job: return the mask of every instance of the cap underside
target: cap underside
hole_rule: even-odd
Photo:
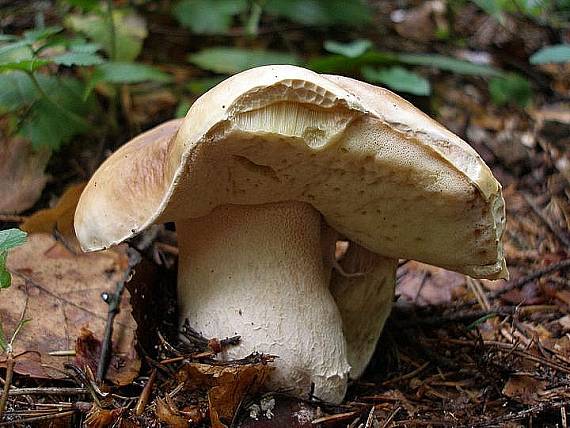
[[[223,91],[227,93],[224,113],[208,114],[206,94],[191,108],[178,133],[179,122],[170,122],[132,141],[108,159],[93,177],[80,201],[76,215],[76,231],[84,249],[95,250],[122,241],[152,223],[205,216],[216,206],[227,204],[261,204],[291,200],[307,202],[321,212],[329,225],[369,250],[385,256],[414,259],[479,277],[503,277],[506,273],[500,240],[504,222],[504,208],[499,185],[478,155],[464,142],[400,98],[387,91],[350,79],[333,76],[326,78],[292,66],[270,66],[251,83],[252,70],[246,75],[249,87],[232,91],[223,85],[240,77],[236,75],[216,88],[209,99],[219,101]],[[365,98],[376,90],[373,100]]]

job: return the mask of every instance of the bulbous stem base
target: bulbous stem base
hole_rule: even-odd
[[[239,335],[243,338],[240,345],[230,348],[221,357],[225,359],[242,358],[255,351],[278,356],[269,386],[273,388],[286,388],[301,396],[307,397],[311,387],[311,383],[315,383],[314,395],[323,400],[339,403],[345,395],[349,369],[340,313],[329,291],[330,269],[323,260],[320,214],[308,204],[297,202],[283,202],[256,206],[229,205],[216,208],[210,215],[200,218],[181,221],[176,223],[180,248],[178,290],[181,322],[187,319],[192,327],[206,337],[222,338]]]

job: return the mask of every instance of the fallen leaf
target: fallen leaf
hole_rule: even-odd
[[[33,150],[30,142],[18,137],[13,138],[5,138],[2,143],[2,150],[0,150],[0,192],[0,213],[7,214],[19,213],[33,206],[40,196],[49,177],[43,173],[51,154],[50,150],[46,148]]]
[[[179,380],[185,383],[186,387],[191,389],[209,387],[208,396],[211,424],[213,428],[220,428],[225,427],[224,422],[229,423],[233,420],[234,414],[246,394],[255,392],[265,381],[272,368],[268,363],[272,361],[272,358],[254,355],[250,358],[252,362],[245,362],[217,365],[201,363],[190,363],[182,367],[178,374]]]
[[[166,399],[157,398],[156,403],[155,413],[159,421],[160,421],[166,424],[166,426],[176,428],[187,428],[189,425],[189,421],[185,417],[181,415],[179,411],[171,401]]]
[[[530,376],[522,375],[523,376],[514,375],[508,380],[503,389],[502,394],[524,404],[536,404],[539,400],[539,396],[544,390],[547,382],[536,379]]]
[[[391,16],[396,32],[404,38],[420,42],[428,42],[437,38],[437,31],[444,32],[448,31],[448,25],[445,16],[446,7],[443,1],[439,0],[433,0],[420,3],[420,5],[408,10],[399,9],[392,12]]]
[[[61,241],[69,248],[76,252],[81,252],[79,244],[74,231],[73,222],[75,210],[81,194],[86,183],[81,183],[70,186],[63,194],[54,208],[43,209],[38,211],[31,216],[27,218],[21,226],[21,229],[29,233],[39,233],[56,234]]]
[[[520,288],[514,288],[506,292],[501,295],[501,300],[510,304],[514,305],[518,305],[522,304],[527,305],[536,305],[544,303],[544,297],[539,286],[537,282],[531,282],[526,284]]]
[[[129,385],[138,374],[141,366],[141,361],[137,357],[133,349],[130,355],[114,353],[111,356],[106,374],[106,378],[110,380],[117,385]],[[76,355],[75,358],[75,364],[80,368],[89,367],[92,373],[96,373],[101,353],[102,343],[93,334],[89,329],[83,327],[77,340],[75,346]]]
[[[86,418],[84,424],[88,428],[106,428],[110,427],[117,428],[133,428],[141,426],[128,409],[122,407],[110,410],[101,408],[96,405],[93,405]]]
[[[101,298],[101,293],[114,291],[116,283],[122,280],[128,265],[125,246],[102,252],[86,254],[74,254],[48,234],[31,234],[25,244],[10,251],[7,260],[7,266],[13,277],[12,287],[3,291],[0,301],[0,320],[7,335],[11,334],[21,317],[31,320],[21,329],[14,343],[14,353],[17,357],[15,372],[39,378],[65,378],[64,364],[72,361],[70,357],[49,355],[49,352],[75,350],[75,342],[83,327],[87,327],[98,337],[102,337],[106,322],[108,306]],[[133,348],[136,325],[131,316],[130,295],[125,290],[120,307],[120,312],[115,319],[113,336],[114,352],[128,360],[133,358]]]
[[[397,280],[396,293],[405,299],[419,305],[434,305],[446,303],[452,301],[456,293],[463,289],[465,282],[465,275],[410,260],[398,269]]]

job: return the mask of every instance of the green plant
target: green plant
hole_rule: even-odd
[[[147,32],[145,20],[129,8],[113,10],[111,0],[105,3],[89,1],[69,0],[71,4],[80,8],[82,12],[68,14],[65,23],[70,33],[65,33],[63,27],[50,27],[27,31],[22,36],[0,35],[0,106],[0,114],[8,114],[10,119],[9,131],[31,140],[34,147],[45,146],[55,150],[75,136],[95,129],[87,118],[96,110],[102,110],[90,95],[96,85],[107,83],[112,85],[138,83],[146,81],[171,82],[171,76],[151,66],[134,62],[141,50]],[[116,102],[113,98],[107,119],[110,124],[115,122]],[[73,67],[77,72],[61,73],[61,67],[68,68]],[[115,93],[112,87],[110,93]]]
[[[529,60],[531,64],[538,65],[538,64],[555,63],[563,63],[570,62],[570,44],[559,44],[544,47],[539,50],[532,55]]]
[[[82,83],[74,77],[56,77],[38,73],[41,68],[79,66],[103,63],[103,58],[96,53],[97,47],[86,43],[79,39],[67,39],[61,36],[62,27],[51,27],[43,29],[25,32],[22,37],[4,37],[4,42],[0,47],[0,86],[0,113],[11,113],[14,132],[30,139],[35,147],[43,145],[56,149],[75,135],[86,131],[91,128],[85,117],[93,106],[90,99],[82,99]]]
[[[185,27],[197,34],[227,34],[235,17],[239,16],[246,29],[247,34],[255,35],[261,15],[266,15],[289,20],[306,26],[335,26],[360,27],[371,22],[371,13],[366,1],[354,0],[349,2],[341,0],[185,0],[179,0],[172,10],[173,16]]]
[[[19,229],[0,230],[0,290],[10,287],[11,283],[11,276],[6,267],[7,254],[9,250],[22,244],[25,242],[27,234]],[[0,323],[0,350],[5,352],[9,345],[4,334],[1,322]]]

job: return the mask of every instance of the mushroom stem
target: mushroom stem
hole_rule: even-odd
[[[344,398],[349,370],[340,314],[329,290],[330,270],[323,260],[321,245],[321,215],[309,204],[298,202],[285,202],[254,206],[224,205],[204,217],[180,221],[176,223],[180,249],[178,291],[181,321],[187,319],[192,327],[207,337],[224,337],[241,335],[241,345],[227,349],[222,359],[242,358],[255,351],[278,356],[270,382],[272,388],[287,388],[300,395],[307,396],[313,382],[315,396],[324,400],[337,403]]]
[[[391,312],[392,300],[394,295],[395,277],[398,260],[381,256],[369,251],[355,243],[351,243],[345,256],[340,262],[341,270],[336,269],[332,272],[331,287],[331,292],[338,306],[343,322],[343,329],[347,344],[347,358],[351,367],[350,377],[355,379],[361,376],[372,357],[385,322]],[[353,273],[363,274],[358,276]]]

